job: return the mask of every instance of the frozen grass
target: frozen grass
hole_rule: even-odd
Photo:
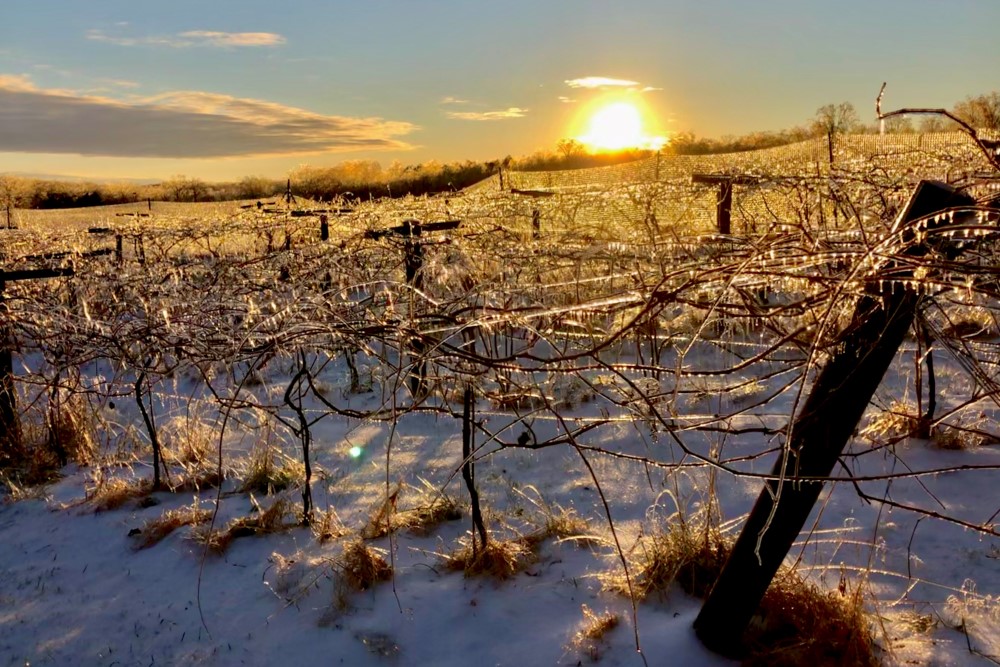
[[[146,521],[136,534],[136,541],[133,547],[137,550],[145,549],[156,545],[176,530],[185,526],[196,526],[206,522],[211,518],[212,512],[206,509],[201,509],[196,501],[193,505],[166,511],[159,517]]]
[[[417,487],[412,494],[405,494],[412,488],[399,484],[383,498],[361,531],[361,536],[365,539],[374,539],[402,530],[406,530],[419,535],[428,535],[441,523],[459,519],[463,516],[460,507],[453,499],[441,493],[423,479],[421,487]],[[401,495],[411,495],[415,496],[412,506],[406,509],[398,509]]]
[[[256,493],[270,495],[301,485],[305,478],[305,468],[302,462],[282,453],[267,439],[257,443],[251,450],[247,458],[241,463],[236,464],[236,473],[242,480],[239,490],[244,493]]]
[[[583,619],[567,649],[588,658],[593,662],[599,661],[603,656],[603,652],[606,648],[606,638],[611,631],[618,627],[621,621],[621,616],[617,613],[607,610],[600,613],[595,612],[585,604],[581,606]]]
[[[108,475],[100,469],[96,469],[92,477],[93,485],[86,490],[85,499],[94,512],[101,512],[119,509],[131,501],[149,496],[153,491],[153,485],[151,480],[133,477],[129,478]]]
[[[276,498],[265,510],[251,494],[250,499],[254,506],[256,513],[252,516],[236,518],[220,530],[213,530],[206,526],[200,526],[191,532],[191,538],[197,543],[205,546],[209,551],[218,555],[224,554],[229,548],[234,540],[241,537],[259,536],[287,531],[301,525],[301,521],[296,512],[294,504],[285,497]]]
[[[477,544],[478,538],[473,539],[468,535],[460,539],[458,548],[453,552],[444,556],[444,563],[448,569],[463,572],[466,577],[486,576],[499,580],[506,580],[526,570],[537,561],[537,555],[531,544],[522,537],[507,539],[489,538],[485,547]]]
[[[827,591],[804,579],[792,569],[784,567],[774,579],[743,639],[746,653],[743,665],[788,667],[807,665],[814,667],[875,667],[882,662],[874,631],[878,620],[866,610],[860,586],[852,590],[844,580],[836,591]],[[618,570],[602,575],[605,588],[643,601],[653,594],[668,595],[675,585],[695,597],[706,597],[720,574],[733,542],[701,512],[688,519],[674,514],[660,531],[641,537],[628,555],[631,562],[631,587],[623,572]]]

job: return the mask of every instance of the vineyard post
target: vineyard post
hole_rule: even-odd
[[[541,221],[540,210],[536,207],[532,212],[532,240],[538,240],[541,235]]]
[[[115,260],[117,264],[121,265],[123,262],[123,235],[119,232],[115,237]]]
[[[6,279],[0,272],[0,333],[0,428],[3,432],[0,436],[0,462],[10,459],[16,459],[20,448],[20,427],[16,407],[16,399],[14,391],[12,350],[13,344],[11,328],[8,319],[8,309],[5,297]]]
[[[325,213],[320,216],[320,235],[321,241],[329,241],[329,226],[328,217]]]
[[[406,283],[411,286],[414,290],[419,291],[423,289],[423,247],[419,239],[421,235],[421,226],[418,220],[404,221],[403,225],[408,235],[404,245],[405,257],[404,261]],[[415,397],[424,393],[426,378],[426,361],[423,357],[425,350],[425,346],[419,336],[413,336],[410,342],[413,358],[413,364],[410,376],[410,385],[411,393]]]
[[[818,376],[808,398],[789,429],[786,445],[750,514],[719,577],[695,621],[695,632],[708,648],[722,654],[735,655],[742,650],[742,638],[772,580],[808,518],[823,487],[823,480],[828,478],[914,320],[919,299],[917,292],[892,282],[858,298],[851,325],[831,349],[835,351]],[[956,206],[975,204],[973,198],[942,183],[922,181],[916,188],[893,229],[906,237],[905,224]],[[911,246],[903,251],[914,256],[928,252],[926,246],[914,244],[911,236]]]

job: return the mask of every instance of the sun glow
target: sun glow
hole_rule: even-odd
[[[592,150],[619,150],[629,148],[641,148],[657,150],[666,143],[666,138],[658,136],[649,136],[645,134],[642,114],[638,108],[630,102],[620,101],[607,104],[601,107],[590,116],[587,126],[587,133],[576,138]]]

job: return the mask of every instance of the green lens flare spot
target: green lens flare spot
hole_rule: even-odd
[[[352,446],[349,450],[349,454],[351,458],[356,459],[360,458],[362,456],[364,449],[358,446]]]

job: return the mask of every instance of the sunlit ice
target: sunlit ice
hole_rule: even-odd
[[[599,103],[585,112],[585,133],[575,138],[592,151],[611,151],[632,148],[659,150],[668,140],[664,137],[649,134],[647,128],[649,124],[647,111],[629,100],[616,100]]]

